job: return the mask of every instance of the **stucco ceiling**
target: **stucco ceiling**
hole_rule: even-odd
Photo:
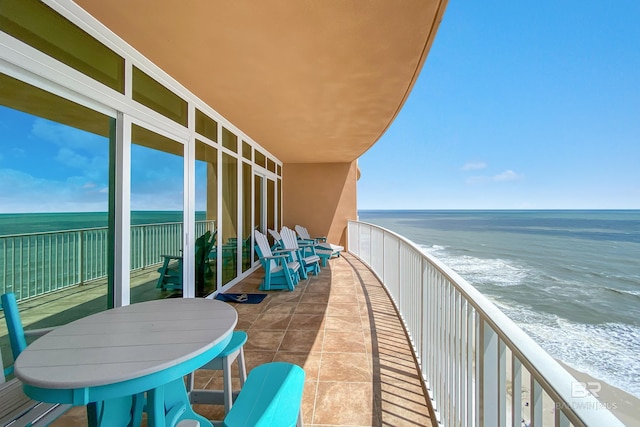
[[[183,1],[169,0],[75,0],[78,4],[253,139],[286,163],[348,162],[357,158],[376,142],[393,120],[406,99],[425,60],[446,5],[446,0],[242,0],[230,1],[196,0]]]

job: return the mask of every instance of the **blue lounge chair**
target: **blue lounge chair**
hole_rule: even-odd
[[[10,366],[3,370],[3,374],[0,378],[0,425],[30,426],[34,427],[47,425],[67,411],[72,406],[34,401],[24,394],[22,384],[17,378],[7,380],[6,376],[12,373],[14,367]],[[25,332],[22,324],[15,296],[13,293],[5,293],[0,298],[6,321],[12,354],[15,360],[27,345],[26,336],[39,337],[49,332],[55,328],[33,329]],[[0,365],[4,366],[0,355]]]
[[[296,261],[289,261],[289,254],[285,252],[280,251],[276,254],[273,253],[266,236],[258,231],[254,230],[255,248],[265,273],[260,290],[272,290],[283,289],[292,291],[299,280],[298,271],[300,268],[300,263]]]
[[[308,272],[316,276],[320,271],[320,257],[316,254],[316,250],[314,244],[306,244],[298,241],[296,234],[294,231],[285,226],[280,231],[281,243],[284,249],[291,250],[296,259],[301,265],[300,273],[303,279],[308,279]]]

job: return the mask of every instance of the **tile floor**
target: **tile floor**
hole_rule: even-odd
[[[374,275],[354,257],[346,254],[331,261],[319,275],[302,282],[293,292],[273,291],[259,304],[233,304],[239,313],[238,329],[246,330],[249,337],[244,349],[248,371],[259,364],[272,361],[289,361],[302,366],[307,373],[303,401],[303,420],[305,426],[432,426],[430,412],[412,353],[403,329],[389,298]],[[221,373],[199,370],[196,374],[196,388],[221,388]],[[83,408],[74,408],[52,425],[59,427],[87,425]],[[257,292],[262,275],[261,269],[233,288],[230,292]],[[210,419],[218,420],[223,418],[223,407],[215,405],[194,405],[195,410]],[[234,382],[239,386],[234,363]]]

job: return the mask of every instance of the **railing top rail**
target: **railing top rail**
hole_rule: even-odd
[[[522,364],[550,396],[557,401],[563,402],[571,411],[566,412],[570,422],[591,425],[623,426],[623,424],[608,410],[591,410],[600,406],[599,401],[590,394],[583,397],[572,397],[572,386],[577,380],[550,355],[485,296],[458,274],[435,257],[423,251],[413,242],[405,237],[383,227],[373,224],[359,221],[349,220],[348,224],[362,224],[389,234],[418,253],[452,284],[465,298],[506,344]]]
[[[85,232],[89,231],[106,230],[108,226],[104,226],[100,227],[93,227],[74,229],[57,230],[49,231],[45,231],[29,233],[11,234],[0,235],[0,238],[18,238],[45,235]],[[135,228],[147,226],[157,226],[176,225],[183,224],[183,222],[164,222],[162,223],[155,223],[135,224],[131,225],[131,228]],[[202,223],[211,222],[214,220],[200,220],[195,223]]]

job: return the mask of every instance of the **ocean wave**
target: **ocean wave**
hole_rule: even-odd
[[[610,292],[612,292],[619,295],[626,296],[633,296],[639,298],[640,298],[640,290],[628,290],[616,289],[608,287],[603,288]]]
[[[535,312],[526,307],[494,301],[497,306],[552,356],[574,368],[606,382],[640,398],[640,361],[635,355],[640,354],[640,327],[621,323],[584,324],[569,321],[558,316]]]
[[[464,278],[470,281],[471,285],[478,286],[489,285],[502,287],[517,286],[527,282],[533,275],[533,271],[529,268],[512,261],[499,258],[495,258],[485,259],[468,255],[453,255],[445,246],[435,245],[430,246],[424,245],[418,245],[424,252],[437,258]]]

